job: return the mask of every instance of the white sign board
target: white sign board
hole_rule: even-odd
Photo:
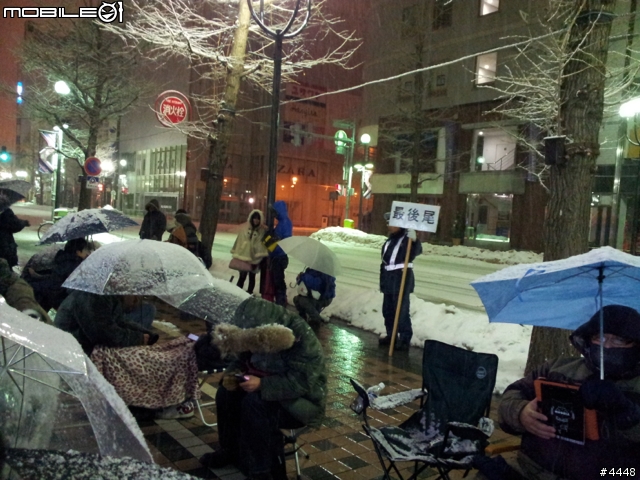
[[[404,228],[435,233],[437,229],[438,220],[439,216],[440,206],[394,201],[392,207],[390,214],[389,225]]]
[[[98,189],[98,185],[100,184],[100,178],[97,176],[87,176],[87,188],[90,189]]]

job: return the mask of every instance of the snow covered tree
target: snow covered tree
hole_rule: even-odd
[[[244,83],[270,91],[273,68],[271,56],[273,41],[252,22],[247,0],[169,0],[162,2],[147,2],[143,0],[134,0],[128,5],[131,17],[123,28],[111,23],[109,28],[133,44],[152,46],[148,58],[158,61],[172,56],[187,61],[191,71],[192,92],[190,96],[195,114],[194,118],[175,127],[193,139],[205,141],[208,146],[208,176],[206,184],[200,228],[203,242],[208,249],[212,246],[216,231],[223,187],[224,171],[227,165],[227,152],[234,126],[239,94]],[[309,24],[302,34],[284,42],[282,73],[283,81],[293,81],[298,73],[319,64],[332,64],[346,68],[358,44],[351,32],[339,31],[340,20],[324,13],[323,2],[313,2]],[[255,2],[256,10],[263,4],[265,22],[275,30],[282,29],[293,17],[294,27],[304,21],[306,1],[301,1],[302,9],[294,16],[295,0]]]
[[[505,100],[495,111],[503,115],[536,125],[544,137],[566,137],[565,152],[548,165],[544,164],[543,144],[530,143],[530,139],[519,139],[539,154],[540,168],[534,172],[547,186],[549,196],[544,229],[544,261],[561,259],[586,252],[588,247],[592,182],[600,149],[599,135],[606,107],[606,97],[618,96],[634,75],[629,75],[628,69],[615,72],[608,68],[608,55],[616,0],[549,0],[541,28],[533,28],[536,38],[517,51],[507,75],[499,77],[495,87]],[[574,353],[567,339],[567,331],[536,327],[533,332],[527,365],[527,371],[551,358]]]
[[[35,120],[39,120],[49,128],[55,125],[69,124],[69,128],[64,130],[64,139],[70,149],[75,149],[78,162],[82,166],[86,158],[95,156],[101,136],[112,121],[125,114],[136,102],[143,90],[142,83],[135,78],[140,51],[127,46],[119,37],[102,29],[102,24],[86,19],[68,19],[49,19],[45,22],[35,22],[27,24],[27,34],[20,55],[24,71],[29,79],[25,88],[25,108],[29,117]],[[90,194],[83,176],[78,203],[78,210],[88,208],[90,204]],[[63,96],[54,91],[54,83],[64,81],[71,91]]]

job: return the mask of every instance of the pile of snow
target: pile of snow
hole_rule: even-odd
[[[467,258],[500,264],[509,264],[534,263],[543,261],[542,254],[526,251],[494,251],[481,248],[461,246],[446,246],[423,243],[423,255],[449,256]],[[340,227],[329,227],[314,233],[310,236],[321,241],[380,249],[386,240],[386,236],[368,234],[359,230]]]

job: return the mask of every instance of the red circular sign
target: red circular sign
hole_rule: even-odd
[[[156,112],[159,121],[166,126],[176,125],[186,120],[188,113],[188,104],[183,100],[175,96],[170,96],[163,99],[159,104]]]
[[[98,176],[102,172],[101,165],[101,161],[96,157],[90,157],[85,160],[84,167],[85,172],[90,176]]]

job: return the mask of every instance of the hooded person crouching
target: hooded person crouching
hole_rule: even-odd
[[[522,444],[515,467],[526,479],[559,479],[576,480],[599,478],[604,469],[640,472],[640,314],[634,309],[617,304],[603,307],[604,330],[600,339],[600,311],[573,333],[570,338],[574,347],[582,354],[582,358],[562,358],[546,363],[526,376],[507,387],[498,410],[501,427],[508,433],[522,436]],[[596,410],[599,440],[586,438],[583,445],[558,438],[555,428],[548,424],[548,418],[540,411],[533,382],[542,376],[550,381],[580,386],[578,393],[585,408]],[[600,351],[604,352],[604,380],[600,380]]]
[[[279,306],[261,299],[251,298],[242,302],[236,311],[231,325],[222,323],[213,330],[213,342],[224,354],[231,353],[236,357],[227,368],[216,397],[220,450],[202,457],[201,464],[217,469],[233,462],[252,478],[268,479],[276,472],[284,453],[284,444],[280,428],[319,427],[325,411],[327,384],[322,347],[312,330],[303,319]]]

